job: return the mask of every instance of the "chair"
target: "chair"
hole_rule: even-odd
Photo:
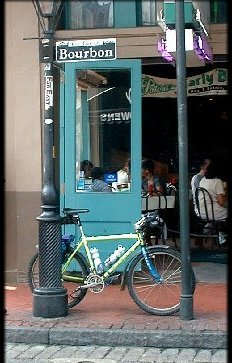
[[[142,196],[142,213],[151,212],[158,210],[160,210],[173,209],[175,206],[175,195],[166,195],[168,196],[157,194],[159,195],[153,196]]]
[[[195,200],[197,212],[197,232],[199,236],[207,239],[209,238],[216,242],[216,246],[220,247],[219,240],[219,231],[225,231],[227,222],[226,220],[216,220],[214,213],[214,205],[212,197],[206,189],[202,187],[197,187],[195,193]],[[200,206],[200,198],[202,198],[203,203],[201,203],[201,209]]]
[[[151,239],[155,239],[155,244],[157,245],[160,239],[162,242],[162,244],[166,244],[167,235],[166,214],[169,209],[173,209],[175,204],[175,196],[171,195],[169,196],[165,196],[159,194],[155,196],[142,196],[142,213],[148,213],[149,216],[147,220],[147,225],[144,233],[146,241],[148,245],[152,245]]]

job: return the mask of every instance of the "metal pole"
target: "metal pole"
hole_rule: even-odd
[[[43,185],[41,197],[42,201],[42,213],[37,219],[39,222],[39,287],[34,290],[33,295],[34,299],[33,304],[33,317],[52,318],[67,316],[68,312],[68,307],[67,290],[62,287],[61,278],[61,227],[59,211],[59,200],[57,191],[55,187],[54,166],[55,168],[54,157],[54,112],[53,99],[54,95],[53,88],[53,32],[46,32],[47,39],[42,39],[40,45],[41,55],[41,59],[44,69],[44,98],[43,102],[44,106],[43,127],[43,143],[42,147],[43,161]]]
[[[185,40],[184,2],[184,0],[175,0],[176,24],[176,57],[177,79],[177,98],[178,120],[178,134],[179,156],[179,194],[180,216],[180,241],[181,251],[182,277],[182,291],[180,303],[180,315],[182,320],[189,320],[193,319],[193,299],[191,281],[190,241],[189,230],[189,198],[188,175],[188,133],[187,110],[187,98],[186,93],[187,89],[186,80],[186,63]]]

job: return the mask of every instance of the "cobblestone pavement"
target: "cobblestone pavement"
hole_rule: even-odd
[[[124,363],[162,363],[225,363],[229,362],[227,355],[227,350],[223,349],[211,350],[213,349],[179,349],[173,348],[165,349],[144,347],[126,347],[122,346],[118,347],[106,346],[78,346],[56,345],[35,345],[19,343],[7,343],[5,346],[5,363],[13,363],[28,362],[43,363],[48,362],[55,363],[59,363],[63,362],[68,363],[115,363],[119,362]]]

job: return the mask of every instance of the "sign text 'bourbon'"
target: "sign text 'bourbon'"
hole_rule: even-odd
[[[109,38],[107,39],[96,39],[82,40],[62,41],[56,42],[56,62],[72,62],[81,61],[112,60],[116,59],[116,38]]]

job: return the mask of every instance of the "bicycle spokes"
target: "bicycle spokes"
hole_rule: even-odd
[[[169,249],[163,249],[162,247],[158,248],[150,248],[147,250],[150,266],[148,266],[143,254],[138,255],[131,264],[128,274],[128,288],[131,296],[136,303],[144,310],[150,313],[158,315],[169,315],[178,312],[180,307],[181,285],[181,263],[180,254],[176,251]],[[157,281],[152,272],[153,270],[157,271],[160,276],[160,280]]]

